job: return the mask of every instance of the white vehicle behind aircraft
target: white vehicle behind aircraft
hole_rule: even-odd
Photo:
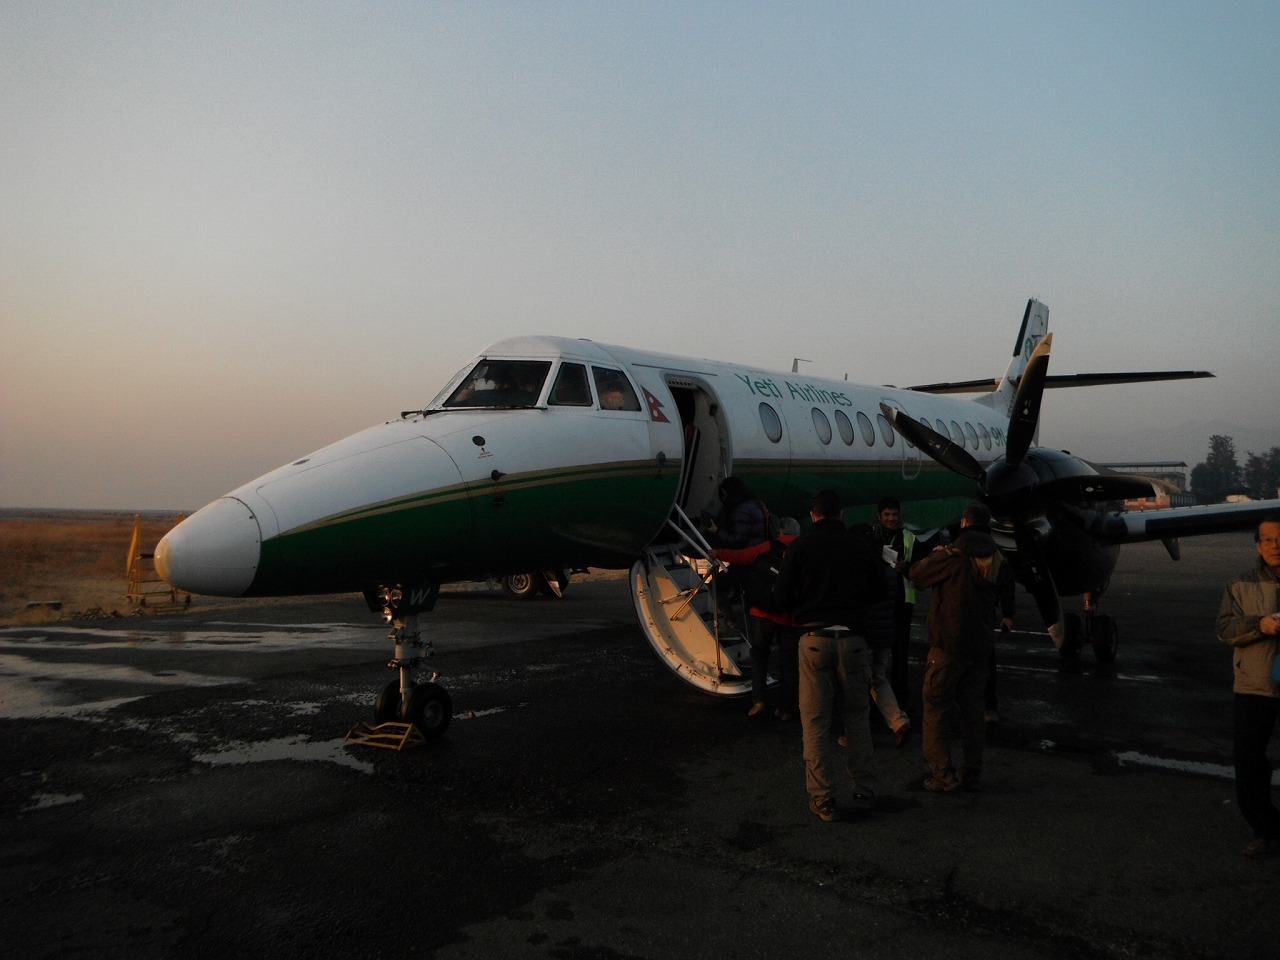
[[[970,498],[982,498],[994,511],[998,538],[1065,656],[1074,656],[1087,639],[1103,660],[1115,657],[1116,625],[1096,609],[1123,542],[1162,538],[1176,556],[1175,537],[1250,526],[1278,502],[1148,511],[1121,516],[1117,502],[1152,492],[1147,480],[1110,473],[1070,454],[1033,446],[1043,388],[1209,376],[1193,371],[1048,377],[1048,308],[1029,300],[1011,358],[1002,378],[908,389],[864,385],[557,337],[521,337],[496,343],[460,371],[430,404],[284,465],[209,504],[172,530],[156,548],[157,568],[182,591],[228,596],[268,596],[361,591],[394,625],[398,676],[375,701],[376,719],[413,721],[428,735],[443,733],[452,712],[448,694],[434,682],[414,683],[419,614],[431,610],[441,583],[586,567],[629,568],[636,611],[655,652],[684,680],[713,694],[734,695],[750,691],[746,638],[726,628],[709,596],[706,544],[689,518],[716,504],[718,484],[736,474],[779,516],[806,518],[812,494],[826,486],[839,491],[849,517],[870,517],[879,498],[895,494],[920,529],[952,524]],[[1059,593],[1085,596],[1085,619],[1060,613]],[[981,391],[975,400],[951,396],[960,391]]]

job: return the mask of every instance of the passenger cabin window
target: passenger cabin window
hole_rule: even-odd
[[[584,364],[565,362],[561,366],[548,400],[549,405],[584,406],[591,406],[593,402],[589,386],[586,368]]]
[[[964,436],[959,425],[956,421],[952,420],[949,425],[950,429],[950,436],[953,442],[958,446],[964,448]]]
[[[846,445],[852,446],[854,442],[855,438],[854,430],[851,422],[846,414],[843,411],[837,410],[834,413],[834,418],[841,437],[843,441]]]
[[[537,403],[551,366],[550,361],[510,360],[494,360],[484,359],[479,362],[444,403],[445,408],[509,407],[531,407]]]
[[[970,422],[966,421],[963,425],[965,433],[974,450],[979,450],[979,441],[974,427]]]
[[[816,407],[812,408],[811,417],[820,442],[824,445],[830,445],[833,435],[831,424],[823,411]]]
[[[758,410],[760,419],[766,435],[770,441],[776,444],[780,442],[783,432],[782,422],[779,416],[772,406],[764,402],[760,402]]]
[[[592,369],[601,410],[624,411],[639,411],[641,407],[637,395],[625,375],[620,370],[593,366]]]
[[[895,443],[895,432],[892,426],[883,414],[877,414],[877,420],[883,440],[888,447],[893,447]]]
[[[983,424],[979,423],[977,426],[977,430],[981,438],[986,449],[989,450],[992,448],[992,441],[989,433]]]
[[[876,439],[874,428],[869,418],[862,412],[857,412],[857,418],[858,424],[864,443],[869,447],[874,447]]]

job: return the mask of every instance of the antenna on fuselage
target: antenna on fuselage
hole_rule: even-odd
[[[792,362],[791,372],[796,373],[798,372],[798,364],[801,362],[814,362],[808,359],[800,358],[793,358],[793,364]]]

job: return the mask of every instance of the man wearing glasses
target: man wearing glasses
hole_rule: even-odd
[[[1262,521],[1255,535],[1259,557],[1255,566],[1232,581],[1225,589],[1216,623],[1217,638],[1233,648],[1234,686],[1233,754],[1238,806],[1255,837],[1242,850],[1250,858],[1268,858],[1280,855],[1280,814],[1271,797],[1271,767],[1266,753],[1280,710],[1275,677],[1277,649],[1280,644],[1280,516]]]

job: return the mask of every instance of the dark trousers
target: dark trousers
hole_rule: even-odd
[[[983,701],[988,672],[986,652],[973,656],[955,656],[931,645],[923,682],[923,749],[925,760],[935,778],[953,777],[953,750],[956,740],[962,741],[962,774],[972,779],[980,776],[983,764],[985,732]]]
[[[752,693],[754,702],[764,703],[766,699],[767,679],[771,648],[776,648],[777,656],[775,663],[779,679],[778,708],[794,716],[798,713],[798,645],[801,628],[785,626],[762,617],[752,616],[750,620],[750,656],[752,668]]]
[[[1280,812],[1272,801],[1271,775],[1272,770],[1267,751],[1280,709],[1280,702],[1277,698],[1257,695],[1234,694],[1234,717],[1233,756],[1235,768],[1237,800],[1241,813],[1256,837],[1275,841],[1280,840]]]

